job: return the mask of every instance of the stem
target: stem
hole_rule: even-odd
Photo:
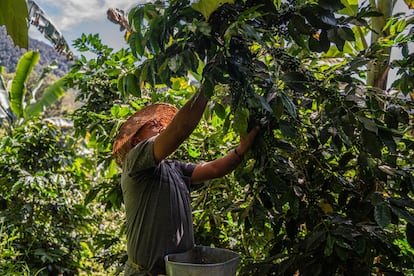
[[[369,64],[368,68],[367,85],[385,90],[387,86],[387,80],[390,60],[391,48],[387,47],[381,47],[381,49],[376,52],[376,59]],[[372,18],[372,29],[374,30],[371,34],[371,45],[376,44],[380,38],[389,36],[388,30],[383,30],[388,20],[391,15],[396,1],[384,0],[369,0],[372,7],[383,14],[383,16],[377,17]]]

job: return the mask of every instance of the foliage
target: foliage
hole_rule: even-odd
[[[16,251],[12,244],[13,241],[19,237],[16,234],[16,229],[13,231],[6,231],[7,226],[2,224],[0,228],[0,251],[1,253],[0,270],[7,275],[15,274],[18,273],[22,275],[27,275],[27,270],[25,264],[23,263],[16,262],[16,257],[20,254],[16,252]]]
[[[1,204],[0,215],[2,225],[6,225],[3,233],[13,238],[9,240],[12,245],[16,255],[4,259],[16,264],[25,263],[30,271],[45,270],[41,273],[52,274],[65,273],[65,275],[73,275],[81,265],[80,260],[89,252],[88,243],[90,242],[91,212],[82,205],[82,194],[87,176],[81,169],[82,156],[76,157],[80,151],[76,141],[51,123],[44,121],[32,120],[31,122],[14,128],[12,136],[3,136],[0,141],[3,150],[0,155],[1,189]]]
[[[74,275],[81,271],[92,274],[103,269],[89,258],[100,255],[93,249],[92,236],[103,223],[110,232],[112,228],[109,222],[115,218],[113,214],[109,218],[104,212],[102,205],[96,204],[89,210],[83,203],[92,179],[89,174],[92,169],[88,160],[89,153],[81,140],[76,139],[67,124],[65,118],[47,118],[45,110],[55,104],[63,94],[65,77],[49,85],[43,83],[54,65],[45,68],[43,73],[33,85],[28,80],[39,57],[39,53],[29,51],[21,57],[14,76],[8,85],[0,74],[0,97],[2,125],[6,131],[1,131],[0,142],[2,149],[0,156],[0,215],[2,256],[1,271],[9,275]]]
[[[88,61],[83,55],[75,61],[72,70],[66,79],[66,85],[78,89],[76,99],[81,105],[72,115],[76,136],[85,138],[90,155],[89,161],[91,166],[98,169],[91,171],[93,181],[89,185],[84,202],[85,206],[103,205],[106,211],[114,212],[122,209],[122,195],[118,180],[119,176],[115,163],[112,158],[111,152],[112,142],[116,135],[116,131],[123,122],[123,118],[133,112],[132,107],[137,108],[144,101],[133,102],[131,97],[123,98],[117,88],[117,82],[119,75],[133,67],[136,60],[126,49],[114,53],[112,49],[102,44],[98,35],[83,35],[73,43],[80,53],[87,52],[96,56]],[[105,269],[115,266],[119,271],[126,261],[126,254],[123,228],[121,218],[109,220],[116,225],[118,229],[108,228],[100,229],[92,244],[97,261],[103,265]]]
[[[27,84],[33,69],[40,57],[38,52],[33,51],[29,51],[20,58],[18,65],[16,69],[16,73],[13,78],[10,85],[6,84],[4,79],[1,75],[0,82],[0,92],[1,96],[0,101],[0,113],[1,125],[5,126],[8,130],[10,132],[14,126],[18,123],[20,119],[30,119],[39,115],[48,107],[57,102],[64,94],[64,78],[59,79],[54,83],[45,87],[42,86],[44,80],[50,71],[53,65],[44,69],[42,74],[39,78],[34,87],[29,88],[31,94],[27,94],[28,90]]]
[[[25,0],[4,0],[0,2],[0,26],[5,25],[7,29],[15,44],[23,48],[27,48],[28,44],[28,29],[27,22],[28,12],[26,2]]]
[[[174,1],[150,3],[133,8],[128,16],[134,31],[129,38],[132,53],[143,62],[120,80],[124,83],[136,81],[135,88],[165,84],[171,87],[173,77],[185,77],[190,73],[207,88],[218,116],[225,120],[224,131],[230,126],[243,135],[252,124],[262,125],[262,134],[252,155],[255,161],[243,166],[237,173],[243,203],[232,214],[232,221],[236,221],[242,232],[252,236],[257,242],[241,249],[242,241],[237,241],[246,261],[241,273],[250,274],[292,274],[299,270],[301,275],[369,275],[377,256],[381,256],[379,264],[399,269],[411,268],[413,264],[412,252],[402,256],[394,241],[404,239],[399,229],[408,223],[406,234],[409,241],[414,217],[411,213],[413,174],[413,138],[409,135],[412,104],[406,97],[411,91],[408,66],[404,65],[400,72],[399,90],[394,94],[375,87],[365,86],[365,68],[370,62],[374,62],[385,49],[396,46],[405,51],[404,62],[410,62],[407,45],[414,37],[402,33],[412,22],[400,17],[388,20],[389,35],[364,48],[358,29],[363,33],[369,30],[370,18],[383,16],[372,6],[358,6],[349,13],[345,8],[352,2],[320,1],[316,3],[304,1],[235,1],[233,5],[226,3],[210,14],[203,12],[203,16],[186,1]],[[341,58],[331,66],[323,61],[330,57]],[[230,113],[221,113],[225,105],[232,107]],[[122,86],[124,93],[133,93]]]

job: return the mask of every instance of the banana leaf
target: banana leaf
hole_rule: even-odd
[[[24,116],[24,101],[27,90],[26,87],[26,83],[29,76],[35,66],[39,60],[40,56],[39,52],[35,51],[29,51],[22,56],[19,61],[16,70],[16,74],[12,82],[10,93],[10,105],[11,109],[15,115],[19,118]]]
[[[27,22],[28,12],[27,6],[25,0],[0,0],[0,26],[5,25],[8,33],[11,37],[15,45],[27,49],[28,47],[28,26]]]
[[[41,89],[45,79],[52,70],[57,68],[57,62],[55,61],[53,61],[50,65],[44,68],[40,77],[35,86],[32,90],[31,92],[30,103],[32,103],[36,102],[37,98],[37,95],[40,90]]]
[[[43,111],[48,107],[52,105],[62,97],[65,93],[64,85],[65,83],[65,78],[61,78],[46,88],[41,98],[34,103],[30,105],[27,106],[25,110],[26,117],[30,118],[28,117],[36,116],[42,112]]]

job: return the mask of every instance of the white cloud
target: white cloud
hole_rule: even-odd
[[[107,19],[107,10],[110,8],[118,8],[127,11],[138,4],[145,2],[145,0],[136,0],[134,1],[128,0],[45,0],[35,0],[38,5],[43,9],[46,14],[63,35],[70,46],[73,40],[79,38],[82,33],[89,34],[99,33],[101,39],[104,44],[116,49],[128,47],[123,38],[123,34],[119,31],[119,27]],[[30,37],[50,44],[34,26],[28,29]]]
[[[54,23],[63,31],[68,30],[74,27],[79,27],[87,22],[106,20],[106,13],[109,8],[118,8],[127,11],[135,5],[143,1],[138,1],[134,2],[130,0],[119,0],[115,1],[107,0],[67,0],[63,1],[49,0],[37,0],[36,2],[42,7]]]

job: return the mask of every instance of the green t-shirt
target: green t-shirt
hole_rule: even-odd
[[[163,160],[157,164],[154,159],[153,150],[154,137],[140,143],[129,152],[125,159],[121,182],[126,212],[126,222],[127,248],[129,260],[143,267],[154,275],[165,272],[164,256],[168,254],[182,252],[189,250],[194,246],[194,241],[189,187],[191,175],[196,165],[179,161]],[[130,266],[126,266],[125,275],[149,275],[144,273],[138,273]]]

